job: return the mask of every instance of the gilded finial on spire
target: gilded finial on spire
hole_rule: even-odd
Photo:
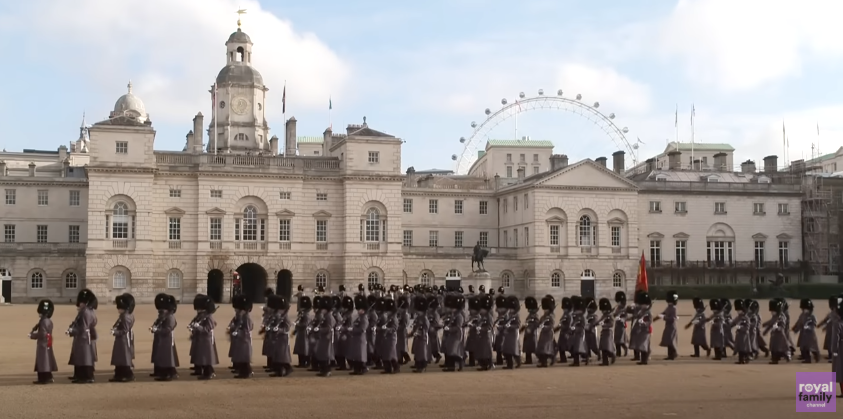
[[[238,9],[238,11],[236,13],[238,14],[238,18],[237,25],[239,29],[241,26],[241,21],[242,15],[247,13],[247,10],[245,9]]]
[[[131,79],[128,83],[127,87],[128,89],[128,93],[131,94],[132,92],[132,84]]]

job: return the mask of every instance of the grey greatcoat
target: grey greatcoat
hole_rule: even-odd
[[[329,314],[333,317],[335,321],[335,325],[333,329],[333,353],[332,360],[334,360],[338,357],[344,357],[343,347],[344,346],[340,338],[340,332],[343,322],[343,315],[339,309],[333,309]]]
[[[714,311],[711,317],[706,320],[711,323],[710,331],[710,347],[713,349],[724,349],[727,345],[725,330],[726,328],[725,320],[721,311]]]
[[[471,311],[467,317],[466,326],[467,330],[465,334],[466,335],[465,344],[466,351],[473,354],[476,350],[475,348],[477,344],[478,336],[477,325],[480,319],[479,313]]]
[[[441,344],[439,338],[438,332],[442,327],[440,314],[434,309],[427,309],[427,316],[429,324],[428,335],[428,345],[429,345],[431,354],[435,357],[440,356],[441,350]]]
[[[836,372],[836,383],[843,383],[843,321],[837,321],[835,325],[836,329],[835,336],[836,340],[833,343],[833,351],[834,356],[832,366],[832,372]]]
[[[334,351],[333,349],[334,343],[333,339],[336,322],[333,316],[328,311],[323,311],[319,317],[319,321],[313,329],[311,334],[315,339],[315,343],[312,354],[317,362],[331,362],[334,358]]]
[[[313,319],[313,315],[310,309],[305,311],[299,311],[294,325],[295,331],[295,340],[293,352],[297,356],[307,357],[311,355],[310,351],[308,335],[307,334],[307,329]]]
[[[558,352],[572,352],[571,349],[572,344],[570,338],[572,331],[571,327],[572,325],[572,313],[568,310],[564,310],[560,318],[558,326],[560,330],[557,343]]]
[[[397,343],[397,330],[399,323],[397,313],[388,311],[381,314],[381,319],[377,333],[376,341],[377,355],[383,361],[394,361],[398,359],[398,354],[396,353]]]
[[[543,356],[554,357],[557,351],[556,343],[554,340],[554,317],[552,312],[547,312],[539,319],[536,332],[537,338],[535,349],[535,353]]]
[[[705,315],[705,307],[700,309],[697,309],[691,322],[693,326],[691,342],[692,345],[699,346],[706,348],[708,347],[708,338],[706,334],[706,327],[707,319]]]
[[[349,332],[348,328],[352,327],[354,312],[350,310],[341,312],[340,319],[335,327],[335,336],[334,349],[336,358],[346,358],[348,349],[350,342]]]
[[[465,323],[462,311],[456,311],[449,316],[448,323],[444,325],[442,343],[442,351],[445,357],[463,358],[465,354],[465,350],[463,337],[464,333],[464,325]]]
[[[789,356],[789,342],[787,336],[787,321],[786,316],[783,314],[774,314],[771,319],[764,323],[764,335],[770,333],[769,349],[774,355],[781,356]]]
[[[837,325],[842,322],[835,312],[831,312],[828,316],[825,321],[826,325],[826,329],[825,340],[823,349],[833,352],[835,342],[837,341]]]
[[[491,360],[493,356],[494,330],[495,332],[494,319],[491,313],[481,311],[477,329],[478,337],[475,349],[475,358],[479,360]]]
[[[118,367],[133,367],[134,350],[133,339],[133,335],[134,315],[127,312],[120,314],[113,330],[112,331],[114,338],[111,360],[111,365]]]
[[[616,326],[614,313],[608,311],[603,313],[603,315],[599,321],[598,324],[600,328],[599,345],[599,350],[609,352],[613,354],[616,352],[615,335]]]
[[[732,319],[731,311],[724,309],[723,312],[723,320],[724,330],[723,330],[725,342],[725,346],[734,349],[734,337],[731,325]]]
[[[162,368],[174,368],[178,367],[177,358],[174,345],[175,345],[174,333],[176,325],[175,317],[170,313],[166,313],[154,333],[156,337],[153,350],[155,354],[152,359],[152,363],[155,367]]]
[[[759,339],[763,342],[763,338],[761,338],[760,333],[759,324],[760,326],[760,319],[757,314],[753,312],[749,312],[747,315],[749,322],[749,326],[750,346],[753,354],[759,352]],[[766,347],[766,344],[763,345]]]
[[[213,366],[219,364],[218,354],[216,350],[214,329],[216,325],[211,314],[206,312],[198,314],[190,339],[193,350],[191,363],[198,366]]]
[[[370,309],[367,313],[369,329],[367,331],[367,350],[368,354],[374,355],[376,354],[377,344],[376,340],[377,338],[377,327],[379,320],[379,314],[375,309]]]
[[[396,352],[400,356],[405,353],[409,353],[408,338],[407,330],[410,323],[410,316],[406,309],[399,309],[397,316],[398,323],[396,337],[397,335]]]
[[[587,357],[589,353],[588,344],[586,338],[586,322],[585,313],[580,311],[575,311],[571,316],[570,334],[568,337],[569,350],[572,355]]]
[[[502,353],[502,344],[505,333],[505,326],[508,319],[507,313],[507,309],[497,309],[497,316],[495,320],[495,328],[496,326],[494,337],[494,351]]]
[[[650,353],[650,347],[652,316],[649,307],[643,307],[638,309],[636,314],[633,320],[632,333],[630,344],[630,349],[641,352]]]
[[[523,352],[529,354],[536,353],[537,339],[538,339],[537,332],[539,325],[539,317],[536,310],[530,310],[525,322],[524,331],[523,346],[522,348]]]
[[[613,309],[612,315],[614,319],[614,341],[616,346],[624,345],[628,345],[629,340],[626,329],[627,315],[626,304],[619,304]]]
[[[503,332],[503,337],[501,345],[501,352],[506,355],[517,357],[521,357],[520,344],[520,331],[521,323],[519,313],[513,310],[511,310],[506,314]]]
[[[740,353],[747,354],[752,352],[750,324],[749,316],[744,313],[739,312],[738,316],[732,320],[730,327],[735,329],[734,338],[734,350]]]
[[[264,339],[262,345],[262,356],[269,356],[269,354],[272,350],[272,341],[267,330],[264,334]],[[274,310],[267,306],[263,306],[262,311],[262,327],[265,328],[269,324],[270,319],[273,315]]]
[[[430,323],[427,317],[422,312],[414,318],[412,325],[412,332],[413,336],[412,345],[412,353],[413,357],[416,362],[431,362],[433,357],[430,350],[429,339],[429,335]]]
[[[666,347],[672,349],[676,349],[678,346],[678,330],[676,321],[678,319],[676,306],[672,304],[668,304],[668,305],[661,315],[665,323],[665,325],[660,344],[661,347]]]
[[[599,320],[596,314],[597,313],[587,312],[585,319],[585,333],[586,345],[589,351],[599,351],[599,348],[596,330],[595,329]]]
[[[818,338],[817,340],[816,330],[817,320],[813,313],[806,313],[802,312],[793,328],[798,330],[797,347],[801,350],[815,353],[819,353]]]
[[[93,367],[96,361],[95,347],[92,338],[91,331],[96,325],[97,320],[93,310],[87,307],[80,309],[80,310],[70,329],[70,335],[73,339],[69,364],[78,367]]]
[[[52,338],[53,324],[50,318],[43,316],[40,319],[36,330],[30,333],[30,339],[36,340],[36,357],[34,371],[38,373],[50,373],[58,370],[56,361],[52,347]]]
[[[250,364],[252,357],[252,339],[253,323],[248,312],[240,309],[235,317],[234,324],[230,332],[231,346],[231,362],[237,364]]]
[[[291,330],[291,323],[288,317],[287,311],[283,310],[274,311],[269,314],[267,323],[269,326],[266,332],[270,345],[267,356],[272,358],[273,364],[292,364],[290,349],[289,334]]]
[[[348,334],[348,338],[345,345],[345,355],[347,360],[353,362],[367,362],[368,351],[367,350],[368,344],[366,336],[368,329],[369,331],[368,317],[365,313],[361,314],[359,313],[353,317],[351,324],[347,330]]]

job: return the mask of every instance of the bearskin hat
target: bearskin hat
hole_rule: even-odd
[[[468,302],[469,310],[474,311],[479,311],[481,308],[480,303],[481,305],[481,300],[482,296],[471,296],[473,297],[469,297]]]
[[[529,310],[538,310],[538,302],[534,297],[530,296],[530,297],[525,298],[524,303],[525,307]]]
[[[541,308],[544,310],[553,311],[555,308],[555,299],[552,295],[547,295],[541,299]]]
[[[484,293],[486,292],[485,285],[481,284],[478,289],[479,294],[480,293]]]
[[[780,299],[777,298],[772,300],[769,303],[769,311],[773,312],[780,313],[784,311],[784,302]]]
[[[722,310],[723,306],[722,301],[721,299],[713,298],[715,299],[710,299],[709,303],[709,307],[710,307],[712,311],[718,311]]]
[[[51,318],[54,312],[55,307],[52,301],[48,299],[45,299],[38,302],[37,313],[47,318]]]
[[[700,297],[694,297],[693,300],[693,307],[697,310],[704,310],[705,307],[704,302]]]
[[[154,303],[156,309],[159,310],[163,310],[167,309],[168,297],[165,293],[160,293],[155,296]],[[232,305],[234,305],[235,301],[234,297],[232,300]],[[235,308],[237,308],[236,305]]]
[[[253,308],[253,303],[251,299],[248,295],[241,295],[242,301],[242,310],[244,310],[248,312],[251,312]]]
[[[326,296],[324,297],[315,297],[314,302],[320,310],[331,310],[333,304],[333,300]]]
[[[428,308],[429,309],[434,309],[434,310],[439,308],[439,301],[437,297],[435,296],[430,296],[427,298]]]
[[[569,310],[573,309],[573,302],[571,298],[567,297],[563,297],[561,301],[561,305],[560,305],[563,309],[564,310]]]
[[[118,310],[122,310],[129,311],[130,303],[134,303],[133,298],[131,301],[126,297],[130,294],[124,294],[118,295],[115,299],[115,305]],[[202,295],[200,293],[197,297]]]
[[[666,293],[666,295],[665,299],[667,303],[677,304],[679,296],[677,292],[672,290]]]
[[[833,295],[828,298],[828,306],[831,311],[832,311],[836,310],[838,297],[837,295]]]
[[[504,294],[505,292],[505,290],[503,286],[500,286],[497,291],[500,294]]]
[[[89,304],[91,300],[91,299],[95,297],[94,293],[90,290],[86,288],[82,290],[77,294],[76,306],[80,305],[78,304],[84,303],[87,305],[91,305]]]
[[[211,314],[215,313],[217,309],[216,302],[210,296],[206,296],[205,299],[205,310],[210,314]]]
[[[204,310],[207,306],[207,304],[205,299],[207,295],[201,294],[196,294],[193,301],[193,306],[195,311]],[[119,305],[118,303],[118,308],[120,308]]]
[[[318,295],[313,298],[313,307],[316,309],[322,309],[322,301],[324,297]]]
[[[368,306],[366,297],[363,296],[358,294],[354,298],[354,308],[357,310],[367,310]]]
[[[456,308],[455,303],[455,296],[449,294],[444,297],[444,304],[445,308],[449,308],[452,309]]]
[[[612,306],[611,301],[607,298],[601,298],[598,303],[599,310],[602,312],[608,312],[612,310]]]
[[[636,294],[636,303],[642,305],[649,305],[653,302],[650,296],[647,292],[640,292]]]
[[[444,294],[446,290],[444,286],[445,285],[441,285],[438,289],[438,294]]]
[[[397,310],[396,301],[390,298],[386,298],[384,302],[384,311],[386,311],[393,312]]]
[[[720,300],[722,300],[722,309],[727,312],[731,311],[732,309],[732,304],[730,300],[725,298]]]
[[[345,285],[341,284],[338,288],[339,292],[343,293],[346,292],[346,288]]]
[[[585,303],[586,309],[590,312],[596,311],[598,309],[598,305],[594,298],[592,297],[588,297],[584,299]]]
[[[484,295],[480,297],[479,298],[479,305],[481,310],[491,311],[494,307],[494,301],[491,295]]]
[[[98,300],[96,296],[97,295],[92,294],[87,304],[88,307],[93,310],[97,310],[98,308]]]
[[[367,296],[366,296],[368,307],[374,307],[376,308],[378,300],[378,297],[375,296],[371,294]]]
[[[814,306],[812,300],[810,299],[805,298],[800,300],[800,309],[802,310],[806,310],[813,311]]]
[[[466,301],[465,297],[461,295],[456,295],[458,296],[455,296],[454,304],[454,308],[457,310],[463,310],[465,309]]]
[[[427,310],[428,306],[428,302],[427,298],[422,297],[418,297],[414,299],[413,300],[413,305],[415,310],[419,312],[423,312]]]
[[[303,286],[301,284],[297,286],[297,290],[300,292],[303,292],[304,290]]]
[[[364,291],[364,287],[362,283],[359,283],[358,286],[358,290],[359,292],[363,292]]]
[[[734,307],[736,311],[745,311],[746,308],[743,299],[736,299],[734,303]]]
[[[176,313],[178,305],[178,302],[176,298],[172,295],[167,295],[167,306],[169,310],[173,313]]]
[[[269,287],[265,289],[264,293],[264,297],[268,297],[275,294],[274,291],[271,287]]]
[[[625,292],[621,291],[617,291],[614,298],[615,302],[621,304],[625,304],[626,302],[626,296]]]
[[[503,309],[506,308],[506,298],[503,294],[499,295],[495,298],[495,307],[499,309]]]
[[[340,308],[342,304],[342,300],[340,296],[336,295],[332,296],[331,295],[331,299],[332,309],[338,309]]]
[[[122,295],[126,302],[126,307],[127,305],[126,311],[131,314],[133,313],[136,306],[135,298],[134,298],[132,294],[128,293],[127,293],[122,294]]]
[[[580,296],[572,296],[571,299],[571,303],[574,311],[581,311],[585,309],[585,303],[584,299]]]
[[[307,311],[312,309],[313,307],[313,303],[310,297],[306,296],[302,296],[299,301],[298,304],[298,308],[301,310]]]
[[[341,308],[350,311],[354,309],[354,301],[351,297],[347,296],[346,296],[342,298],[341,304]]]
[[[376,298],[375,305],[375,310],[380,312],[384,311],[384,310],[386,306],[385,302],[385,298],[381,297],[380,298]]]
[[[475,290],[473,285],[469,285],[468,287],[469,293],[475,293]]]
[[[243,305],[243,302],[241,298],[241,295],[236,295],[231,298],[231,303],[232,307],[236,310],[241,310]],[[158,297],[157,295],[155,300],[157,309],[159,307],[159,305],[163,306],[164,302],[159,304],[158,300],[160,295],[160,293]],[[164,300],[166,300],[166,296],[164,296]]]
[[[281,309],[281,299],[283,299],[283,297],[277,295],[271,294],[267,296],[266,297],[266,306],[270,309],[274,310],[278,310]]]
[[[753,300],[749,300],[749,302],[747,306],[750,311],[754,313],[757,313],[759,310],[759,304],[757,301]]]

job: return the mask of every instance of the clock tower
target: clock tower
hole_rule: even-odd
[[[252,43],[250,37],[240,29],[238,21],[238,29],[231,34],[226,44],[226,66],[220,71],[210,92],[215,108],[208,131],[208,152],[214,152],[214,147],[220,153],[254,154],[270,152],[269,129],[265,117],[265,100],[267,89],[260,74],[252,65]]]

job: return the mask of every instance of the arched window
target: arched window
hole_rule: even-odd
[[[368,274],[368,286],[373,286],[379,284],[380,282],[379,274],[378,273],[373,271]]]
[[[242,133],[238,133],[235,137],[235,141],[245,142],[249,140],[249,138],[246,134]]]
[[[594,229],[590,218],[587,214],[580,217],[578,226],[579,230],[579,246],[588,247],[593,245],[593,231]]]
[[[168,275],[167,284],[168,289],[181,289],[181,274],[177,271],[170,271]]]
[[[78,287],[78,278],[76,274],[72,272],[68,273],[67,273],[65,277],[65,281],[64,285],[65,289],[77,289]]]
[[[327,288],[327,277],[326,273],[322,272],[318,272],[316,275],[316,287],[322,287]]]
[[[446,275],[446,278],[461,278],[461,275],[459,271],[455,269],[450,269]]]
[[[44,277],[42,273],[40,272],[35,272],[31,274],[30,281],[30,288],[33,289],[43,289],[44,287]]]
[[[133,220],[129,213],[129,208],[127,204],[121,201],[116,203],[113,208],[113,218],[111,227],[112,239],[121,240],[126,240],[130,238],[130,224],[133,224]]]
[[[245,208],[243,212],[242,227],[242,241],[257,241],[258,233],[258,224],[257,209],[253,206],[250,205]]]
[[[423,272],[420,277],[420,284],[424,286],[428,286],[432,285],[432,279],[429,273],[425,272]]]
[[[370,208],[367,212],[366,216],[365,225],[365,242],[380,242],[381,233],[380,235],[381,227],[380,222],[379,211],[375,208]]]
[[[510,274],[508,273],[503,273],[501,276],[501,286],[504,288],[510,288],[511,286],[512,278]]]
[[[126,289],[126,275],[123,271],[118,271],[113,274],[113,280],[112,289]]]
[[[245,52],[243,47],[238,47],[236,50],[235,58],[237,62],[243,62],[245,57]]]
[[[618,288],[622,288],[623,286],[623,275],[619,272],[615,272],[613,275],[613,287]]]
[[[593,270],[589,269],[586,269],[582,271],[581,276],[583,278],[595,278],[595,275]]]
[[[561,287],[561,276],[559,272],[553,272],[551,276],[551,287],[552,287],[556,288]]]

